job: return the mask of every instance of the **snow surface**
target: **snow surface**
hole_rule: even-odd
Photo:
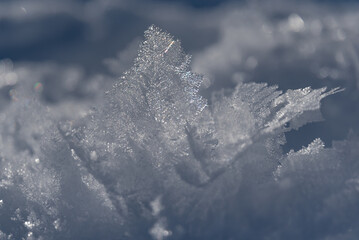
[[[133,65],[128,71],[101,95],[89,102],[73,101],[51,106],[41,101],[43,86],[37,80],[46,73],[37,70],[38,77],[31,77],[29,68],[13,67],[10,61],[1,62],[1,87],[9,88],[10,98],[0,113],[0,239],[238,239],[355,239],[359,234],[359,163],[359,138],[353,133],[346,140],[334,142],[332,148],[326,148],[319,138],[300,150],[283,153],[286,132],[299,128],[309,122],[321,120],[320,103],[323,98],[336,93],[342,89],[309,88],[282,91],[265,83],[239,81],[232,91],[214,91],[208,102],[198,92],[205,79],[190,70],[190,57],[184,53],[178,40],[156,26],[150,26],[146,32]],[[79,69],[69,69],[63,73],[68,82],[62,87],[70,91],[83,76]],[[100,77],[90,80],[83,94],[90,96],[104,79]],[[294,14],[287,25],[295,32],[303,31],[302,21]],[[248,62],[248,67],[256,67],[255,58]]]

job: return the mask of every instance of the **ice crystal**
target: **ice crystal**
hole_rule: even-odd
[[[110,94],[115,95],[111,97],[116,101],[116,105],[124,109],[129,110],[130,104],[136,104],[136,111],[148,111],[151,116],[157,121],[164,124],[173,122],[184,125],[185,123],[192,120],[206,105],[206,101],[197,93],[202,81],[202,76],[193,73],[189,70],[190,56],[184,54],[178,40],[174,40],[173,37],[166,33],[161,31],[156,26],[151,26],[145,33],[146,40],[141,44],[138,56],[135,61],[133,68],[126,72]]]
[[[308,147],[283,155],[281,147],[285,142],[285,132],[297,129],[308,122],[320,120],[320,100],[340,90],[305,88],[283,92],[264,83],[239,83],[233,91],[214,92],[209,105],[199,92],[204,77],[190,71],[190,57],[183,52],[179,41],[155,26],[151,26],[146,32],[133,67],[125,73],[106,93],[105,99],[81,118],[64,121],[37,100],[38,92],[25,81],[12,85],[14,96],[10,104],[0,115],[0,169],[0,205],[1,221],[7,223],[0,226],[0,237],[4,239],[160,239],[281,239],[285,238],[298,239],[308,238],[307,229],[333,227],[336,232],[314,230],[319,239],[342,234],[350,236],[350,228],[356,228],[358,191],[358,140],[354,135],[346,141],[334,143],[333,148],[325,148],[321,139],[315,139]],[[346,219],[340,212],[354,212]],[[258,227],[257,221],[265,223]],[[332,216],[336,219],[328,222]]]

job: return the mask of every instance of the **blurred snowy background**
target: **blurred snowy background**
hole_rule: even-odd
[[[359,27],[359,5],[354,1],[257,1],[183,0],[171,1],[159,0],[143,1],[137,0],[125,1],[97,0],[69,1],[33,0],[29,1],[3,0],[0,4],[0,50],[1,68],[15,68],[14,80],[22,77],[35,79],[43,85],[42,99],[50,104],[65,104],[69,102],[80,104],[91,104],[105,87],[109,85],[131,66],[144,31],[150,24],[155,24],[181,40],[185,50],[193,56],[192,68],[194,72],[205,74],[208,80],[207,87],[202,89],[202,94],[207,98],[212,90],[223,88],[233,88],[238,81],[265,82],[278,85],[280,89],[298,88],[308,86],[315,88],[323,86],[334,87],[344,87],[345,91],[325,99],[321,110],[326,122],[309,124],[299,130],[287,133],[286,151],[292,148],[296,150],[311,142],[315,137],[319,137],[330,147],[332,140],[344,139],[351,128],[357,134],[359,130],[359,100],[358,96],[359,80]],[[9,89],[4,76],[0,75],[1,97],[0,108],[4,108],[9,100]]]
[[[0,5],[0,119],[1,125],[0,160],[0,239],[68,239],[136,239],[145,236],[160,240],[170,236],[174,239],[229,239],[352,239],[358,239],[359,229],[358,207],[359,177],[358,169],[359,99],[359,4],[354,1],[284,1],[156,0],[1,0]],[[241,161],[233,163],[219,179],[215,181],[217,162],[198,167],[190,162],[173,166],[166,165],[167,151],[156,151],[168,143],[175,155],[188,147],[181,138],[169,141],[161,144],[153,140],[144,153],[139,150],[129,157],[112,150],[123,142],[110,134],[118,130],[116,119],[118,113],[105,100],[104,92],[117,82],[124,71],[132,66],[145,31],[152,23],[181,40],[183,49],[192,56],[191,70],[206,76],[199,93],[211,103],[211,93],[223,89],[232,91],[237,84],[254,82],[275,85],[281,90],[326,87],[330,90],[339,87],[346,90],[324,98],[320,110],[324,121],[309,123],[298,129],[285,132],[286,143],[275,130],[247,150],[239,150]],[[134,131],[136,143],[126,143],[125,147],[141,146],[148,136],[157,138],[149,129]],[[111,94],[127,104],[121,97],[133,94],[125,85],[114,85],[118,87]],[[217,112],[218,116],[228,114],[228,123],[237,121],[223,105]],[[224,119],[223,141],[228,134],[235,139],[242,134],[230,135],[231,127]],[[136,163],[144,156],[148,157],[150,163]],[[197,174],[201,176],[189,183],[185,181]],[[234,146],[217,150],[221,155]],[[41,104],[31,101],[32,95],[39,99]],[[244,125],[252,122],[243,115]],[[244,87],[237,91],[247,97]],[[210,139],[206,146],[218,145]],[[160,166],[154,170],[150,165],[154,162]],[[113,141],[114,145],[99,145]],[[68,121],[70,126],[58,124]],[[245,134],[247,129],[239,124]],[[121,86],[128,90],[121,93]],[[285,156],[292,149],[297,151]],[[165,186],[157,187],[163,181]],[[91,110],[93,106],[101,110]]]

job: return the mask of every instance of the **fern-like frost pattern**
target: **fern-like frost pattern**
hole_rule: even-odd
[[[320,100],[341,90],[330,90],[305,88],[283,92],[264,83],[240,83],[231,91],[224,90],[213,93],[210,105],[200,93],[203,76],[190,71],[190,57],[184,53],[178,40],[154,25],[146,31],[133,66],[106,92],[104,100],[77,119],[58,119],[55,111],[42,105],[29,82],[20,78],[5,85],[13,88],[12,102],[0,114],[0,212],[1,216],[0,239],[239,239],[300,239],[304,239],[309,228],[321,239],[338,236],[348,236],[359,229],[357,225],[359,190],[358,139],[353,135],[345,141],[334,143],[332,148],[326,148],[320,139],[316,139],[308,146],[296,152],[282,153],[282,146],[285,142],[285,132],[299,128],[308,122],[320,120]],[[6,67],[7,75],[16,76],[16,70]],[[327,228],[337,229],[335,233],[322,230]],[[340,212],[351,213],[345,219]],[[264,222],[259,227],[256,221]]]

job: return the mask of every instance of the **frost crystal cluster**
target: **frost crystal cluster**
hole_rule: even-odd
[[[36,93],[26,81],[15,83],[10,76],[15,76],[11,69],[1,75],[0,86],[12,87],[12,101],[0,114],[0,239],[251,239],[352,239],[359,234],[359,140],[352,134],[347,141],[333,143],[333,148],[325,148],[321,139],[316,139],[308,146],[296,152],[282,153],[282,146],[285,142],[285,132],[299,128],[308,122],[320,120],[320,100],[340,90],[330,90],[305,88],[283,92],[264,83],[239,83],[233,91],[216,91],[208,102],[199,93],[203,77],[190,71],[190,57],[183,52],[179,41],[152,25],[146,32],[134,65],[105,94],[104,100],[81,117],[74,119],[63,119],[52,109],[41,104]]]

